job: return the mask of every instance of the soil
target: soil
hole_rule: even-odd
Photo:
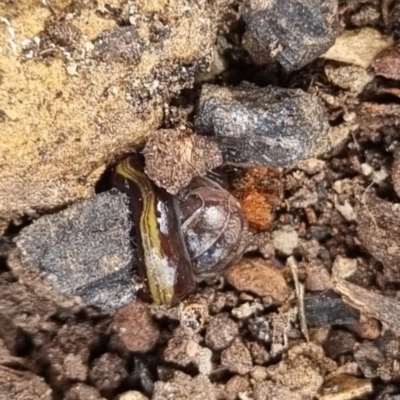
[[[334,400],[359,399],[398,400],[400,396],[400,270],[400,4],[395,0],[339,0],[337,10],[333,1],[303,1],[308,7],[323,7],[325,17],[302,38],[288,39],[292,59],[280,50],[265,56],[269,48],[262,35],[275,36],[273,29],[256,29],[267,17],[268,1],[228,0],[188,2],[181,0],[118,1],[4,1],[0,6],[0,268],[0,399],[92,400],[175,399]],[[250,132],[230,143],[222,169],[225,184],[241,203],[250,225],[249,245],[243,258],[222,275],[198,285],[197,290],[173,308],[152,306],[123,291],[131,284],[128,263],[135,256],[119,247],[130,245],[126,202],[110,190],[109,171],[121,158],[143,145],[149,137],[171,144],[175,136],[193,144],[200,140],[202,149],[221,147],[226,150],[226,137],[219,141],[220,130],[208,145],[201,139],[187,139],[205,117],[211,119],[211,105],[202,117],[197,110],[203,92],[227,92],[249,81],[234,93],[273,87],[301,90],[318,103],[318,123],[297,127],[300,133],[310,126],[330,127],[323,139],[318,131],[306,133],[307,144],[298,158],[299,147],[277,140],[284,150],[269,157],[280,162],[260,166],[260,154],[252,153]],[[83,294],[69,289],[82,279],[71,254],[95,232],[97,247],[88,245],[81,264],[93,268]],[[57,234],[56,219],[77,214],[87,229],[69,224],[80,235]],[[230,161],[238,139],[244,141],[246,165]],[[124,280],[106,281],[101,268],[121,272]],[[190,181],[193,171],[206,171],[187,162],[183,182]],[[225,102],[223,115],[213,125],[224,128],[223,119],[233,119]],[[46,270],[32,274],[30,268],[39,264],[46,258]],[[47,255],[48,237],[56,251],[56,261]],[[75,274],[51,270],[62,265],[70,266]],[[257,106],[257,99],[242,106],[251,113]],[[281,19],[286,10],[276,7],[271,9]],[[314,143],[329,140],[329,151]],[[57,285],[71,295],[67,300],[56,289]],[[103,296],[110,286],[114,300]],[[175,152],[184,158],[186,152],[177,147]],[[96,261],[104,249],[104,263]],[[317,154],[306,149],[316,147],[321,151]],[[91,226],[89,219],[102,218]],[[151,171],[157,182],[157,167]],[[309,14],[317,21],[317,10]],[[307,51],[314,40],[317,47]]]

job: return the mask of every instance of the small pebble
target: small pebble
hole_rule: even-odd
[[[346,279],[352,276],[357,270],[357,259],[353,259],[345,257],[339,255],[335,258],[332,269],[332,274],[336,277],[338,277],[342,279]]]
[[[332,154],[336,155],[343,150],[349,141],[351,135],[359,126],[355,124],[351,125],[347,123],[343,123],[336,126],[330,128],[329,133],[329,139],[331,146],[332,150]]]
[[[370,73],[364,68],[355,65],[333,66],[329,63],[325,68],[325,72],[329,80],[335,85],[345,89],[349,90],[355,94],[361,93],[366,85],[373,80],[374,76]]]
[[[254,364],[258,365],[262,365],[265,364],[270,361],[270,356],[268,352],[264,346],[257,341],[253,341],[255,342],[248,342],[247,344],[249,348]],[[253,367],[252,372],[255,368],[257,367]]]
[[[230,399],[236,399],[236,396],[240,393],[246,392],[249,389],[250,385],[248,378],[238,375],[236,375],[233,377],[227,382],[226,387],[226,392],[228,395]]]
[[[380,324],[377,320],[373,319],[369,319],[365,321],[360,321],[355,323],[351,325],[346,326],[347,328],[359,337],[366,340],[374,340],[378,339],[381,334]]]
[[[175,371],[173,379],[167,382],[157,381],[154,386],[154,390],[152,400],[164,400],[168,399],[179,400],[216,400],[215,388],[208,378],[202,375],[198,375],[194,378],[179,371]]]
[[[323,344],[323,348],[327,356],[335,360],[340,355],[348,353],[352,353],[356,345],[356,341],[353,334],[349,332],[342,330],[331,330],[327,338]]]
[[[280,305],[287,299],[290,291],[281,271],[272,266],[270,262],[260,259],[243,259],[227,271],[226,276],[226,281],[240,291],[248,291],[262,297],[271,297],[275,305]]]
[[[380,170],[376,171],[374,171],[372,175],[372,179],[374,183],[379,184],[383,183],[389,176],[389,174],[385,168],[381,168]]]
[[[89,379],[98,390],[101,391],[112,392],[120,385],[122,381],[128,377],[128,373],[125,367],[125,361],[121,359],[118,355],[111,353],[105,353],[100,357],[94,360],[89,375]]]
[[[118,334],[125,346],[129,351],[142,353],[151,350],[158,340],[160,334],[158,326],[153,320],[149,310],[147,306],[140,302],[136,301],[118,310],[114,316],[111,329]]]
[[[303,400],[302,396],[298,393],[294,392],[282,385],[274,383],[270,381],[260,381],[255,385],[254,390],[254,400]]]
[[[174,333],[163,353],[163,357],[166,362],[172,363],[184,368],[196,360],[197,354],[199,353],[200,347],[198,343],[193,337],[193,335],[186,332],[186,330],[178,328]]]
[[[129,391],[120,395],[117,399],[118,400],[148,400],[148,397],[137,391]]]
[[[291,348],[285,356],[282,361],[275,365],[269,366],[267,369],[271,380],[300,395],[302,399],[311,399],[316,397],[319,389],[323,383],[326,372],[330,371],[336,368],[336,363],[325,357],[323,350],[321,347],[312,343],[302,343]],[[293,396],[289,396],[288,399],[293,399]]]
[[[166,349],[164,350],[163,357],[166,362],[175,364],[182,368],[184,368],[191,364],[196,366],[201,374],[208,375],[212,372],[212,362],[211,364],[212,353],[210,350],[199,345],[199,338],[190,331],[181,327],[174,331],[172,338],[168,342]]]
[[[297,231],[290,227],[285,227],[272,233],[272,238],[273,244],[277,252],[283,255],[288,256],[292,255],[294,250],[298,247],[299,239]]]
[[[239,201],[243,211],[249,223],[250,227],[258,231],[264,231],[270,228],[273,221],[273,215],[274,208],[278,205],[281,200],[283,189],[281,173],[277,170],[270,168],[248,168],[243,170],[241,176],[234,184],[234,189],[232,193]]]
[[[239,334],[238,325],[230,318],[226,314],[221,314],[211,320],[207,327],[205,338],[206,346],[215,351],[223,350],[232,344],[235,339]]]
[[[207,171],[216,168],[222,164],[222,155],[217,145],[205,137],[194,134],[190,132],[170,129],[163,129],[155,132],[148,140],[143,151],[146,161],[145,172],[157,185],[164,188],[170,193],[175,195],[181,189],[187,186],[194,177],[206,175]]]
[[[314,175],[322,171],[323,171],[324,168],[326,164],[326,162],[322,160],[320,160],[316,158],[308,158],[310,159],[303,160],[299,162],[295,167],[303,171],[309,175]]]
[[[321,391],[324,395],[319,396],[319,400],[349,400],[367,398],[374,391],[374,386],[370,380],[366,379],[360,379],[347,374],[343,374],[337,375],[331,377],[325,381]],[[390,400],[394,400],[398,396],[391,397],[393,396],[387,397],[385,395],[384,399]]]
[[[239,339],[236,339],[234,343],[228,348],[222,351],[221,356],[221,365],[227,368],[230,372],[239,374],[244,375],[251,371],[252,364],[252,360],[250,352],[243,342]]]
[[[261,311],[265,308],[260,303],[256,302],[251,303],[247,302],[239,306],[239,307],[232,309],[232,315],[236,318],[240,320],[248,319],[249,317],[253,315],[259,311]]]
[[[82,383],[78,383],[74,385],[66,392],[64,400],[105,400],[105,398],[101,396],[98,390],[93,387],[90,386]]]
[[[369,176],[373,173],[374,169],[367,163],[362,163],[361,166],[361,170],[364,176]]]
[[[251,369],[250,374],[251,378],[256,382],[258,382],[265,381],[269,375],[266,367],[260,366],[256,365],[258,366],[255,366]]]
[[[271,341],[273,333],[273,329],[271,327],[269,323],[264,316],[260,316],[253,319],[249,321],[248,326],[248,327],[250,331],[256,338],[262,342],[264,342],[268,343]]]
[[[328,271],[322,263],[317,260],[313,260],[315,261],[307,262],[305,268],[306,268],[307,276],[305,286],[307,291],[323,291],[331,289],[332,287],[331,277]]]

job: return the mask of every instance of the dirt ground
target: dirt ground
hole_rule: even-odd
[[[0,10],[0,399],[133,400],[160,399],[299,400],[400,399],[400,2],[393,0],[291,0],[286,3],[266,0],[148,0],[144,1],[2,0]],[[122,158],[147,144],[147,173],[156,183],[176,193],[194,177],[216,167],[225,187],[239,202],[249,226],[231,249],[242,256],[227,270],[197,284],[197,289],[173,307],[155,306],[137,296],[142,286],[130,276],[138,261],[127,204],[111,187],[110,171]],[[261,139],[251,128],[270,124]],[[246,251],[241,255],[246,233]]]

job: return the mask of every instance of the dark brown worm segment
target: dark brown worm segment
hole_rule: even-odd
[[[154,303],[170,306],[178,303],[181,299],[194,290],[195,285],[190,258],[186,248],[182,234],[178,204],[176,198],[169,194],[165,190],[154,185],[144,173],[144,157],[138,152],[125,159],[115,167],[113,175],[113,183],[115,187],[129,196],[130,200],[131,216],[133,220],[138,241],[139,272],[146,285]]]

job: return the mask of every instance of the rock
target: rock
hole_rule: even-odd
[[[194,177],[206,175],[208,171],[218,167],[222,164],[222,156],[217,145],[205,137],[199,136],[187,131],[171,130],[162,129],[157,131],[150,137],[145,146],[143,152],[146,161],[145,172],[159,187],[163,187],[170,193],[175,195],[181,189],[187,186]]]
[[[389,176],[389,175],[385,168],[384,167],[374,172],[373,171],[372,178],[373,182],[379,185],[383,183]]]
[[[282,385],[274,383],[270,381],[265,381],[263,382],[259,382],[255,385],[254,390],[254,400],[285,400],[289,399],[294,400],[303,400],[302,396],[298,393],[294,392]]]
[[[101,396],[98,390],[92,387],[82,383],[79,383],[74,385],[67,391],[65,396],[65,400],[105,400],[105,398]]]
[[[370,4],[364,4],[359,10],[355,12],[351,16],[351,21],[356,27],[373,26],[378,26],[376,25],[381,19],[381,13],[379,9],[376,5]]]
[[[205,338],[206,346],[215,351],[223,350],[232,344],[235,339],[239,334],[238,325],[230,318],[225,314],[219,314],[210,321],[207,327]]]
[[[310,0],[287,0],[283,2],[279,0],[245,0],[241,10],[246,26],[246,31],[244,35],[243,45],[250,55],[255,63],[260,65],[276,61],[280,63],[286,72],[290,72],[300,69],[314,60],[329,49],[333,44],[338,31],[338,2],[327,0],[320,1]]]
[[[361,370],[366,378],[375,378],[379,376],[379,372],[378,370],[383,364],[385,360],[385,355],[379,350],[377,346],[370,342],[363,342],[359,346],[354,353],[354,357]]]
[[[321,57],[331,60],[337,61],[343,63],[355,65],[364,68],[368,68],[372,62],[379,53],[393,44],[393,38],[383,35],[378,31],[369,27],[365,27],[361,29],[351,30],[346,30],[336,39],[335,44]]]
[[[252,364],[252,360],[250,352],[241,339],[236,339],[232,345],[228,348],[222,351],[221,356],[221,365],[227,368],[230,372],[239,374],[244,375],[251,371]]]
[[[117,396],[119,397],[115,400],[148,400],[148,397],[137,391],[129,391]]]
[[[261,297],[270,297],[274,304],[280,305],[286,300],[289,295],[289,289],[283,276],[281,271],[277,269],[267,261],[260,259],[243,259],[225,273],[226,281],[240,291],[247,291],[255,294]]]
[[[400,198],[400,146],[395,150],[393,164],[391,173],[391,177],[393,185],[393,187],[398,197]]]
[[[32,400],[49,400],[53,399],[53,393],[51,388],[45,383],[43,378],[40,378],[32,373],[12,369],[4,366],[0,366],[0,399],[4,399],[23,400],[27,399]]]
[[[90,371],[89,378],[92,383],[99,391],[107,393],[113,393],[116,388],[118,388],[122,381],[128,377],[128,373],[125,366],[125,361],[115,354],[111,353],[106,353],[94,360]]]
[[[350,375],[346,374],[340,374],[327,379],[324,383],[322,390],[323,395],[318,398],[321,400],[351,400],[366,397],[373,392],[374,386],[370,380],[366,379],[360,379]]]
[[[23,229],[15,239],[17,249],[10,255],[9,264],[15,274],[34,291],[40,295],[65,303],[70,299],[74,301],[79,297],[85,304],[96,306],[106,311],[115,309],[128,303],[135,298],[135,291],[132,281],[134,252],[131,243],[130,234],[131,226],[128,203],[125,196],[113,191],[98,194],[91,199],[77,203],[57,214],[43,216],[32,224]]]
[[[216,400],[214,388],[209,379],[202,375],[199,375],[193,378],[179,371],[175,371],[174,374],[173,379],[167,382],[158,381],[155,383],[153,397],[152,395],[152,400],[163,400],[167,399],[182,400],[205,400],[203,399],[212,400]]]
[[[342,325],[351,324],[357,322],[360,315],[358,311],[349,306],[337,295],[331,291],[311,295],[311,293],[304,298],[304,310],[306,319],[308,325],[313,326],[336,325]]]
[[[332,289],[331,276],[327,269],[320,260],[316,260],[305,263],[305,267],[307,274],[305,285],[306,290],[313,292],[324,291]]]
[[[400,204],[388,202],[373,195],[367,195],[364,202],[358,206],[356,212],[358,216],[357,220],[358,224],[357,234],[362,244],[374,258],[383,264],[385,278],[389,281],[400,282],[400,272],[398,266],[400,262]]]
[[[298,245],[299,240],[297,231],[290,227],[285,227],[272,233],[272,241],[276,251],[281,254],[287,256],[291,256]]]
[[[326,340],[324,341],[323,346],[326,355],[333,359],[337,359],[338,356],[345,354],[352,354],[355,348],[357,343],[353,334],[349,332],[342,330],[331,330]]]
[[[234,189],[232,193],[239,201],[243,211],[249,223],[250,227],[259,231],[264,231],[269,229],[273,222],[274,210],[281,200],[283,191],[282,176],[280,171],[270,168],[247,168],[242,173],[240,177],[234,183]]]
[[[365,68],[353,65],[335,66],[329,64],[325,66],[325,73],[330,81],[335,85],[343,89],[349,90],[356,95],[362,92],[364,88],[367,84],[373,80],[373,74],[367,72]]]
[[[200,373],[206,376],[211,374],[212,368],[212,353],[210,350],[199,345],[199,338],[192,333],[181,327],[174,331],[174,333],[163,353],[163,359],[168,363],[172,363],[180,367],[185,368],[191,364],[197,367]]]
[[[53,8],[30,0],[25,7],[18,7],[17,13],[13,3],[6,3],[0,12],[10,25],[14,36],[11,41],[2,36],[5,44],[0,55],[0,69],[6,78],[2,83],[1,107],[7,117],[2,122],[2,145],[0,151],[0,224],[25,215],[34,216],[39,212],[58,208],[76,201],[91,197],[94,193],[94,187],[106,168],[121,156],[133,150],[161,124],[163,116],[162,108],[183,89],[192,87],[196,73],[207,69],[215,42],[218,22],[227,11],[230,0],[222,0],[217,3],[197,2],[187,7],[187,1],[141,3],[130,8],[125,1],[115,0],[109,9],[101,3],[94,5],[87,3],[68,5],[64,2]],[[161,18],[152,18],[156,13]],[[28,46],[19,46],[26,41]]]
[[[0,319],[5,329],[0,328],[0,337],[4,340],[7,347],[12,351],[16,349],[15,347],[18,331],[21,331],[33,334],[37,333],[41,328],[50,318],[56,314],[57,308],[57,304],[50,299],[46,299],[35,293],[32,290],[17,282],[7,274],[4,273],[0,275]]]
[[[246,302],[235,308],[233,308],[231,312],[234,317],[240,320],[245,320],[247,319],[258,312],[263,310],[265,308],[258,302],[254,302],[252,303]]]
[[[351,277],[357,270],[357,259],[352,259],[338,255],[335,259],[332,268],[332,274],[341,278],[344,279]]]
[[[346,327],[360,338],[368,340],[375,340],[381,335],[381,330],[379,322],[375,319],[368,319],[365,321],[360,321]]]
[[[236,375],[230,379],[227,383],[225,389],[229,399],[236,399],[239,393],[243,393],[247,391],[250,387],[250,383],[248,378],[237,375]]]
[[[158,326],[153,320],[149,308],[144,304],[139,301],[135,301],[120,309],[115,313],[111,327],[112,331],[116,332],[127,350],[131,352],[140,353],[146,352],[152,349],[158,341],[160,334]]]
[[[326,161],[320,160],[316,158],[308,158],[310,159],[303,160],[299,162],[296,164],[296,168],[301,170],[308,174],[309,175],[314,175],[323,171],[326,165]]]
[[[283,89],[270,86],[262,88],[246,82],[236,87],[222,87],[211,85],[203,85],[195,121],[197,133],[214,136],[222,152],[225,163],[238,166],[244,166],[289,167],[301,160],[309,158],[325,152],[328,148],[328,132],[329,126],[323,111],[316,98],[299,89]]]
[[[357,215],[353,207],[348,200],[349,199],[344,199],[343,203],[340,202],[336,196],[334,200],[335,208],[347,221],[356,221],[357,219]]]
[[[385,78],[400,81],[400,46],[398,45],[391,48],[385,50],[376,57],[371,66],[373,70],[377,75],[385,77]]]
[[[344,149],[348,142],[352,133],[358,129],[358,124],[350,124],[345,122],[331,128],[329,132],[329,139],[333,154],[337,154]]]
[[[285,358],[276,365],[267,368],[269,378],[276,384],[299,395],[301,399],[317,397],[317,393],[323,383],[325,372],[337,366],[333,361],[326,358],[321,347],[311,343],[305,343],[293,347]],[[292,399],[293,396],[286,397]]]
[[[364,176],[370,176],[374,171],[373,167],[367,163],[362,163],[361,166],[361,170]]]
[[[86,382],[88,375],[88,368],[90,353],[91,349],[95,347],[99,336],[91,322],[84,322],[78,323],[76,320],[72,319],[61,327],[53,327],[54,331],[48,328],[40,332],[33,336],[33,358],[38,364],[47,366],[47,375],[49,383],[54,387],[61,387],[77,381]]]
[[[251,378],[255,381],[253,382],[259,382],[266,381],[268,376],[267,368],[265,367],[259,366],[255,366],[251,369],[250,374]]]
[[[247,345],[249,348],[254,364],[259,365],[261,365],[265,364],[270,361],[270,356],[266,348],[257,341],[253,341],[255,342],[248,342]],[[253,367],[252,372],[255,368],[257,367]]]

